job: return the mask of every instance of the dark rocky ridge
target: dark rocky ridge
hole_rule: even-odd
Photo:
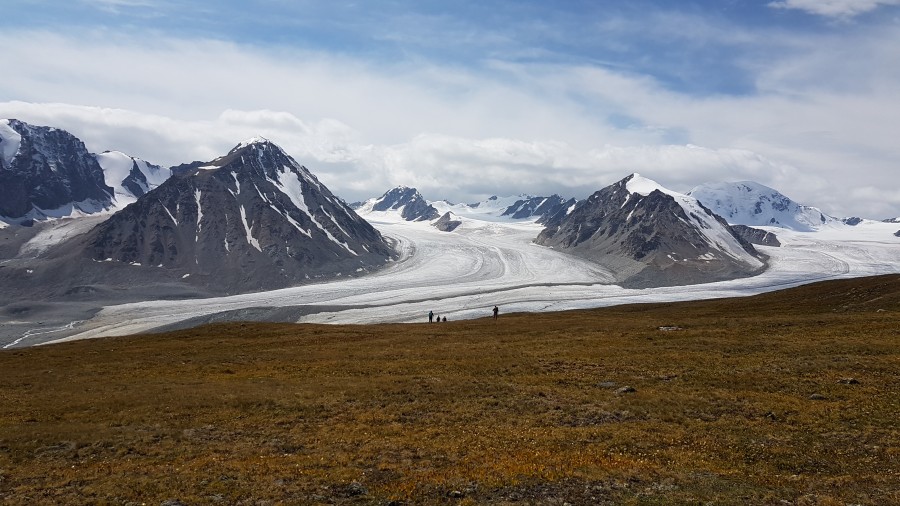
[[[8,122],[9,127],[22,137],[18,151],[8,164],[0,156],[0,215],[15,223],[17,219],[44,218],[42,211],[54,210],[69,205],[88,213],[109,208],[113,197],[113,189],[105,184],[103,170],[81,141],[64,130],[42,126],[34,126],[11,118]]]
[[[776,234],[759,229],[742,225],[731,225],[731,229],[740,237],[752,244],[765,246],[780,247],[781,243],[777,238]]]
[[[549,197],[531,197],[526,199],[522,199],[517,201],[503,212],[501,216],[509,216],[514,219],[524,219],[537,217],[537,223],[545,224],[554,216],[565,212],[577,203],[574,198],[567,200],[556,194],[554,194]]]
[[[414,188],[401,186],[388,191],[376,200],[372,207],[372,210],[381,212],[391,210],[401,210],[401,216],[404,220],[411,221],[428,221],[436,219],[441,215],[432,205],[428,204],[419,192]]]
[[[129,191],[133,195],[139,198],[149,191],[149,184],[145,176],[138,167],[137,162],[134,162],[131,170],[126,178],[122,182],[122,187]]]

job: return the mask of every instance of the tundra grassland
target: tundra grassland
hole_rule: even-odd
[[[248,323],[217,324],[170,333],[98,339],[0,352],[0,504],[560,504],[867,504],[900,504],[900,275],[824,282],[753,297],[538,314],[502,314],[501,318],[428,324],[338,326]]]

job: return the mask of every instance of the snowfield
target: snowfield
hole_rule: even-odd
[[[497,217],[496,209],[486,205],[477,211],[452,208],[463,224],[453,232],[440,232],[427,222],[408,222],[400,220],[398,211],[366,213],[364,217],[386,236],[396,241],[402,257],[377,273],[358,278],[349,273],[339,280],[261,293],[187,301],[152,301],[106,307],[90,320],[78,322],[76,334],[52,342],[143,332],[199,317],[251,308],[301,308],[300,322],[361,324],[387,322],[426,322],[429,310],[449,321],[490,316],[492,306],[499,305],[501,313],[581,309],[640,302],[664,302],[751,295],[822,280],[884,274],[900,272],[900,238],[894,236],[896,224],[866,221],[855,227],[841,224],[828,226],[814,232],[800,232],[777,228],[765,228],[777,235],[783,247],[757,247],[770,257],[768,269],[759,276],[709,284],[646,289],[626,289],[610,284],[613,276],[601,266],[531,243],[543,227],[531,222],[512,221]]]

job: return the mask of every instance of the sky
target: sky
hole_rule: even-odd
[[[680,193],[707,182],[753,181],[775,188],[795,200],[839,217],[892,218],[900,215],[900,0],[556,0],[369,0],[365,1],[259,0],[0,0],[0,116],[69,130],[95,152],[115,149],[163,166],[219,157],[243,140],[259,135],[274,141],[347,202],[375,197],[398,185],[414,186],[429,200],[475,202],[492,195],[558,195],[581,198],[636,172]]]

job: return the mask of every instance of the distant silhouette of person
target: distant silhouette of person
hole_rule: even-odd
[[[433,311],[429,311],[428,316],[429,319],[429,323],[432,323],[433,321],[434,315]]]
[[[498,317],[499,309],[497,306],[494,306],[492,311],[493,313],[493,319],[495,319],[495,321]]]
[[[436,322],[440,323],[441,322],[441,318],[442,317],[438,316],[437,315]]]
[[[446,317],[443,317],[442,320],[442,322],[446,322],[447,321]]]

